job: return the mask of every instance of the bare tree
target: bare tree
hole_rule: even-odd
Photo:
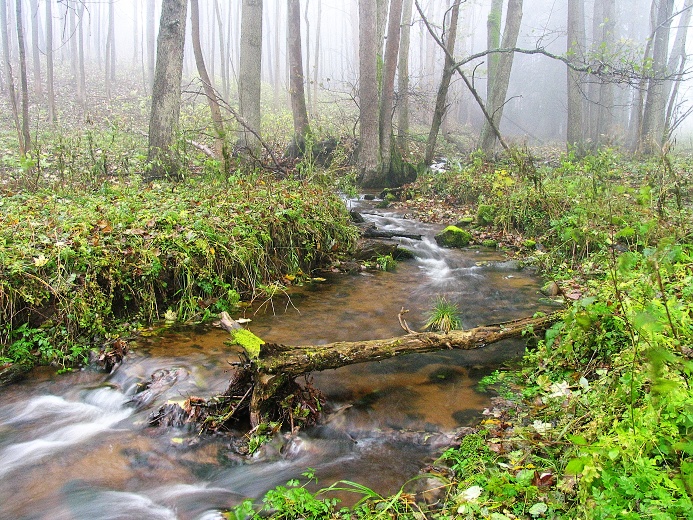
[[[689,27],[693,10],[693,0],[686,0],[681,13],[676,36],[668,62],[668,74],[673,75],[673,79],[666,80],[664,87],[664,95],[668,100],[668,104],[665,123],[665,134],[664,139],[668,139],[676,124],[674,120],[674,115],[677,105],[679,87],[683,78],[687,61],[686,42]]]
[[[156,49],[155,45],[156,41],[155,8],[155,0],[146,0],[146,17],[147,33],[146,37],[147,57],[148,86],[151,90],[154,80],[156,53]]]
[[[583,100],[584,100],[582,92],[583,75],[567,67],[567,90],[568,102],[567,131],[566,138],[568,149],[572,149],[580,156],[584,154]],[[568,0],[567,39],[567,56],[574,56],[582,54],[585,48],[585,29],[584,0]]]
[[[640,135],[640,150],[645,153],[658,152],[665,136],[665,121],[667,100],[665,94],[664,79],[667,75],[669,40],[674,0],[660,0],[657,5],[655,21],[652,61],[652,76],[648,82],[646,99],[643,113],[642,128]]]
[[[309,132],[309,125],[304,88],[304,79],[302,53],[300,0],[287,0],[287,44],[290,76],[289,83],[289,89],[294,127],[294,141],[299,150],[303,150],[305,137]]]
[[[393,113],[394,91],[394,82],[398,58],[403,0],[390,0],[390,5],[383,67],[382,90],[380,106],[379,124],[381,165],[381,185],[389,184],[388,177],[391,171],[392,161]]]
[[[16,0],[16,24],[18,48],[19,64],[20,71],[22,127],[23,155],[24,155],[32,150],[30,130],[29,102],[28,81],[26,58],[26,50],[22,9],[22,0]]]
[[[20,152],[21,156],[25,154],[26,150],[22,128],[19,118],[19,109],[12,69],[12,63],[9,38],[8,37],[8,24],[7,5],[5,0],[0,0],[0,27],[2,30],[1,34],[3,50],[3,63],[5,74],[5,80],[7,85],[15,128],[17,132]]]
[[[378,48],[376,34],[376,0],[359,0],[359,7],[359,114],[360,138],[358,156],[358,164],[360,180],[363,186],[370,186],[379,184],[379,152],[380,148],[378,118],[379,111],[377,63]]]
[[[46,66],[47,88],[47,95],[48,119],[51,123],[57,121],[57,114],[55,102],[54,81],[54,66],[53,33],[53,25],[52,4],[53,0],[46,0],[45,8],[46,18],[45,22],[46,26]]]
[[[223,121],[219,101],[216,93],[211,83],[206,67],[203,56],[200,38],[200,24],[199,5],[198,0],[190,0],[192,43],[197,70],[200,77],[210,110],[214,128],[215,150],[215,155],[222,163],[222,171],[226,171],[227,166],[226,163],[225,137]]]
[[[148,160],[151,166],[152,176],[156,177],[168,175],[176,177],[179,173],[180,165],[172,149],[179,120],[181,96],[181,84],[184,52],[185,30],[187,11],[187,0],[163,0],[157,45],[157,55],[153,87],[149,129],[149,143]]]
[[[507,94],[514,56],[514,52],[505,52],[500,54],[500,58],[498,62],[498,67],[494,76],[491,80],[492,84],[491,96],[487,101],[487,110],[491,114],[493,123],[499,127]],[[522,18],[523,0],[508,0],[508,6],[505,27],[503,33],[502,45],[504,49],[514,48],[516,45]],[[480,140],[480,148],[487,154],[492,154],[497,136],[488,120],[484,124]]]
[[[40,98],[43,96],[43,92],[41,72],[41,53],[39,43],[39,7],[38,0],[31,0],[30,6],[31,8],[31,24],[32,52],[33,69],[34,91],[36,97]]]
[[[445,40],[446,51],[444,68],[440,84],[438,89],[432,122],[426,145],[424,157],[424,163],[429,166],[433,161],[437,137],[447,108],[447,98],[450,82],[452,77],[455,72],[455,60],[453,59],[457,34],[457,30],[460,4],[460,0],[454,0],[450,13],[450,21]]]
[[[487,50],[499,49],[501,41],[501,29],[503,0],[492,0],[491,7],[487,19]],[[500,58],[500,54],[490,54],[487,59],[487,89],[486,96],[489,101],[492,96],[492,83],[497,74],[498,64]]]
[[[241,132],[239,144],[247,148],[256,148],[260,145],[256,135],[260,133],[261,123],[261,107],[260,102],[261,94],[262,54],[262,16],[263,4],[262,0],[243,0],[242,7],[239,87],[239,99],[240,113],[246,124],[253,132],[249,131],[245,125]]]
[[[407,155],[409,147],[408,132],[409,134],[409,62],[413,0],[404,0],[402,16],[402,25],[400,39],[400,45],[398,63],[398,96],[397,111],[398,115],[397,134],[397,144],[403,157]]]

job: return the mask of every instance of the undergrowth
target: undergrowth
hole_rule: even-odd
[[[207,178],[176,183],[103,182],[98,191],[47,191],[6,193],[0,204],[0,362],[32,362],[70,364],[80,361],[96,339],[110,337],[116,323],[147,323],[165,317],[180,321],[202,320],[234,307],[241,298],[250,298],[272,288],[282,276],[309,273],[336,252],[351,249],[356,237],[340,200],[327,189],[292,180],[250,174],[235,176],[232,182]]]

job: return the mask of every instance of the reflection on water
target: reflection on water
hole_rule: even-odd
[[[504,342],[474,351],[440,351],[345,367],[313,374],[313,383],[326,394],[331,412],[321,425],[291,438],[278,437],[253,458],[243,460],[230,452],[228,438],[199,436],[189,430],[153,429],[146,426],[149,413],[168,400],[179,400],[191,395],[207,397],[226,388],[230,362],[237,360],[237,350],[224,343],[228,335],[221,330],[199,327],[170,332],[154,338],[143,338],[113,375],[84,371],[57,377],[39,369],[29,381],[0,390],[0,519],[217,519],[223,510],[314,468],[322,486],[343,479],[360,482],[382,493],[394,492],[454,439],[456,428],[474,423],[489,399],[474,390],[476,382],[495,365],[522,353],[521,342]],[[494,252],[478,250],[442,250],[431,238],[441,227],[404,220],[391,213],[365,215],[383,230],[425,234],[423,241],[401,239],[400,244],[414,252],[416,259],[401,262],[394,273],[327,274],[328,281],[249,312],[251,330],[268,341],[295,345],[359,340],[402,335],[397,316],[402,308],[410,310],[405,316],[413,329],[421,328],[436,297],[443,296],[460,307],[465,328],[531,315],[538,309],[537,281]],[[133,395],[156,371],[163,377],[149,393],[132,402]]]

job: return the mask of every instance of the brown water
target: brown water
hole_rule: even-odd
[[[229,362],[237,360],[235,348],[224,345],[226,332],[201,326],[141,339],[120,367],[111,375],[88,371],[58,376],[44,370],[35,372],[29,381],[0,390],[0,519],[217,519],[221,510],[237,504],[244,498],[258,498],[267,490],[314,468],[322,486],[343,479],[360,482],[383,494],[394,492],[451,441],[459,427],[475,423],[489,398],[475,391],[477,380],[500,363],[522,354],[522,342],[504,342],[474,351],[450,351],[410,356],[316,373],[312,382],[326,394],[332,412],[321,425],[292,437],[280,436],[248,460],[232,454],[225,437],[201,436],[186,430],[148,428],[147,416],[165,401],[195,395],[206,397],[225,389]],[[540,308],[537,280],[494,252],[475,250],[441,250],[431,238],[439,228],[381,213],[369,216],[380,228],[426,234],[423,241],[400,240],[417,258],[399,264],[395,273],[327,274],[328,281],[286,298],[278,298],[251,315],[250,329],[267,341],[299,345],[402,335],[397,316],[402,306],[410,311],[406,316],[411,328],[421,328],[436,296],[444,296],[460,306],[465,328],[531,315]],[[138,407],[129,402],[138,385],[158,371],[167,371],[167,385],[146,404]]]

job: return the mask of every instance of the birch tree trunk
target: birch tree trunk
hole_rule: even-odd
[[[487,102],[487,109],[496,127],[500,129],[500,124],[506,99],[514,56],[514,52],[505,52],[500,55],[496,72],[492,80],[492,90],[490,98]],[[516,46],[523,13],[523,0],[508,0],[508,7],[502,41],[502,48],[512,48]],[[490,123],[485,121],[482,131],[480,142],[480,147],[485,154],[489,155],[493,153],[497,136]]]
[[[450,82],[452,77],[455,72],[455,60],[453,59],[457,34],[457,30],[460,4],[459,0],[454,0],[451,12],[450,22],[445,39],[446,52],[443,72],[440,84],[438,89],[432,123],[427,140],[424,157],[424,161],[426,165],[432,164],[434,155],[437,138],[447,107],[447,98]]]
[[[243,0],[241,20],[241,37],[239,77],[239,103],[240,113],[247,125],[259,135],[261,128],[261,107],[260,102],[261,94],[262,54],[262,15],[263,5],[262,0]],[[255,135],[243,126],[239,142],[242,147],[253,149],[259,148],[260,143]]]
[[[181,87],[187,11],[187,0],[163,0],[157,45],[157,55],[152,93],[152,102],[149,127],[149,141],[148,160],[151,166],[152,177],[178,176],[180,165],[172,149],[173,143],[179,120],[180,110]]]

